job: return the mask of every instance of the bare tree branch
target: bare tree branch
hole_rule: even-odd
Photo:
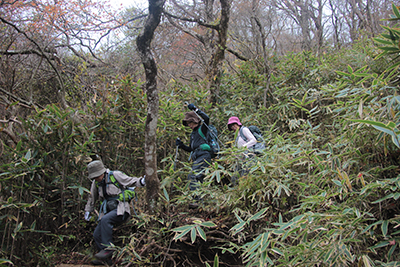
[[[175,19],[188,22],[193,22],[198,24],[201,26],[202,26],[216,30],[220,29],[219,28],[219,24],[216,25],[212,24],[205,23],[205,22],[199,19],[193,18],[186,18],[177,16],[170,13],[164,10],[163,13],[168,16]]]

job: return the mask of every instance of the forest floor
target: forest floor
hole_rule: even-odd
[[[74,252],[70,253],[72,254],[66,255],[68,254],[63,254],[58,257],[55,267],[83,267],[94,266],[90,264],[92,258],[86,255],[80,253]]]

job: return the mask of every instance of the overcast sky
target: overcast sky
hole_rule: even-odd
[[[142,8],[146,8],[148,5],[148,0],[111,0],[110,2],[114,4],[119,6],[121,4],[126,8],[134,6],[137,6]]]

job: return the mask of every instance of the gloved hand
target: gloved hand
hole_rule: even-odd
[[[188,108],[191,110],[196,110],[197,109],[195,105],[193,104],[188,104]]]
[[[146,176],[145,174],[140,180],[140,182],[142,186],[146,186],[145,178]]]
[[[84,219],[87,221],[89,221],[91,219],[90,212],[86,211],[84,215]]]
[[[176,140],[176,146],[178,146],[180,148],[183,144],[183,143],[178,137]]]

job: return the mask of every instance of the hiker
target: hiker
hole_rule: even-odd
[[[87,165],[88,173],[88,178],[92,181],[89,198],[85,208],[85,212],[84,217],[87,222],[91,218],[90,213],[94,211],[94,206],[97,200],[101,201],[98,220],[98,224],[93,233],[95,243],[99,251],[95,256],[95,260],[91,262],[96,265],[104,261],[110,260],[113,251],[105,249],[112,244],[112,231],[114,226],[124,223],[129,218],[130,214],[129,196],[134,194],[129,192],[130,187],[145,187],[145,176],[137,178],[138,177],[130,177],[120,171],[111,171],[105,168],[101,160],[94,160]]]
[[[253,148],[253,146],[257,144],[257,140],[255,137],[247,127],[242,127],[242,125],[238,117],[233,116],[229,118],[227,125],[228,129],[235,132],[235,136],[237,131],[241,131],[245,139],[244,139],[240,133],[240,132],[237,133],[236,144],[238,148],[245,147],[249,149]]]
[[[242,157],[240,158],[235,170],[239,174],[232,177],[232,182],[234,185],[237,183],[237,179],[247,174],[249,170],[253,163],[250,159],[253,159],[255,154],[253,153],[252,149],[257,143],[257,139],[248,128],[243,126],[238,117],[233,116],[228,119],[227,126],[229,130],[235,132],[236,139],[235,143],[238,148],[247,148],[246,152],[244,152]]]
[[[205,139],[201,136],[199,131],[202,131],[203,136],[207,136],[208,131],[209,117],[204,112],[200,110],[192,104],[188,104],[188,108],[192,111],[185,113],[185,117],[182,121],[183,125],[191,128],[192,132],[190,136],[190,145],[186,146],[178,137],[176,140],[176,146],[186,151],[191,153],[190,159],[192,160],[192,170],[188,177],[190,190],[193,191],[197,189],[200,183],[202,183],[205,175],[203,170],[210,165],[211,159],[211,147],[207,143]],[[203,119],[204,123],[203,124],[201,118]]]

